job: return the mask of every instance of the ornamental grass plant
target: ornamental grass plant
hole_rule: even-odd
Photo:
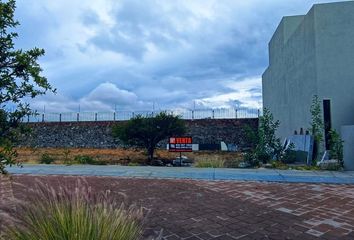
[[[134,206],[126,207],[121,203],[116,202],[109,191],[103,192],[99,194],[92,192],[91,188],[79,181],[73,188],[63,187],[53,187],[37,181],[34,188],[27,191],[25,200],[20,202],[16,203],[16,209],[12,214],[15,220],[12,226],[5,227],[5,234],[4,239],[9,240],[115,240],[135,240],[140,238],[143,230],[144,215],[142,209]]]
[[[214,159],[207,159],[199,160],[196,162],[195,167],[202,168],[224,168],[225,166],[225,160],[216,158]]]

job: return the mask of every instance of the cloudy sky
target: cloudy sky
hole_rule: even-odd
[[[28,49],[35,46],[46,49],[46,54],[40,61],[46,77],[57,88],[58,94],[41,97],[32,102],[32,107],[41,111],[45,107],[48,112],[77,111],[80,105],[81,111],[143,110],[180,108],[237,107],[261,108],[261,75],[268,64],[267,45],[282,16],[305,14],[313,4],[329,1],[298,0],[137,0],[17,0],[16,16],[22,25],[17,29],[20,35],[17,41],[17,47]]]

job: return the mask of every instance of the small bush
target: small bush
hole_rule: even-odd
[[[285,170],[289,169],[288,165],[280,161],[273,161],[272,164],[272,168],[283,170]]]
[[[106,165],[106,162],[102,161],[99,161],[90,156],[84,155],[79,155],[75,157],[74,160],[76,162],[79,164],[83,164],[96,165]]]
[[[238,159],[235,159],[231,160],[225,161],[224,166],[227,168],[238,168],[240,163],[240,160]]]
[[[298,166],[292,167],[292,169],[299,170],[313,171],[317,170],[321,170],[320,167],[316,166],[309,165],[305,165],[303,166]]]
[[[225,166],[225,161],[221,159],[207,159],[205,160],[200,160],[196,162],[195,167],[202,168],[224,168]]]
[[[50,164],[54,162],[55,160],[53,157],[46,153],[42,154],[42,155],[40,159],[40,163],[43,164]]]
[[[71,151],[69,149],[65,149],[63,152],[63,163],[67,165],[71,165],[72,163],[72,158],[70,156]]]
[[[140,164],[136,162],[130,162],[129,161],[128,166],[140,166]]]
[[[330,155],[332,159],[334,159],[338,160],[339,167],[343,167],[344,166],[343,155],[343,145],[344,141],[342,140],[340,136],[336,131],[332,129],[329,133],[330,138],[329,142],[330,148]]]
[[[286,164],[290,164],[296,162],[296,157],[295,144],[293,143],[291,143],[288,149],[284,151],[282,151],[280,158],[281,161]]]
[[[258,160],[258,155],[252,152],[248,152],[244,154],[243,158],[244,162],[250,166],[251,167],[259,167],[260,163],[259,158]]]
[[[17,203],[16,212],[12,213],[16,223],[17,224],[5,226],[5,239],[14,240],[21,240],[25,239],[29,240],[70,239],[101,240],[135,240],[140,238],[142,233],[143,215],[143,211],[133,206],[128,208],[116,202],[108,192],[94,195],[89,187],[87,187],[78,182],[73,190],[66,187],[60,187],[55,189],[42,183],[37,184],[34,189],[29,189],[25,201],[21,201]]]

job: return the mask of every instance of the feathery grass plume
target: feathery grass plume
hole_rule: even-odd
[[[34,188],[28,190],[26,200],[17,203],[16,210],[14,214],[16,221],[12,226],[7,226],[5,230],[5,239],[12,240],[91,240],[135,240],[141,237],[143,230],[144,214],[142,209],[135,206],[126,207],[121,203],[115,201],[109,191],[95,194],[88,185],[79,180],[72,189],[66,186],[61,186],[54,188],[42,182],[37,182]]]

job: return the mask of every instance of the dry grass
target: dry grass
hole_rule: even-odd
[[[56,160],[55,163],[65,163],[69,159],[73,159],[78,156],[89,156],[99,161],[103,161],[112,164],[144,163],[146,159],[145,151],[141,149],[102,149],[80,148],[17,148],[18,156],[17,160],[24,163],[38,163],[43,154],[48,154]],[[199,151],[201,152],[185,153],[182,154],[196,162],[201,161],[220,159],[228,162],[242,159],[241,153],[227,152]],[[167,150],[157,150],[155,156],[164,159],[174,159],[180,154],[168,152]]]
[[[224,168],[225,166],[225,160],[219,159],[204,159],[206,160],[201,160],[197,162],[196,161],[195,167],[202,168]]]

